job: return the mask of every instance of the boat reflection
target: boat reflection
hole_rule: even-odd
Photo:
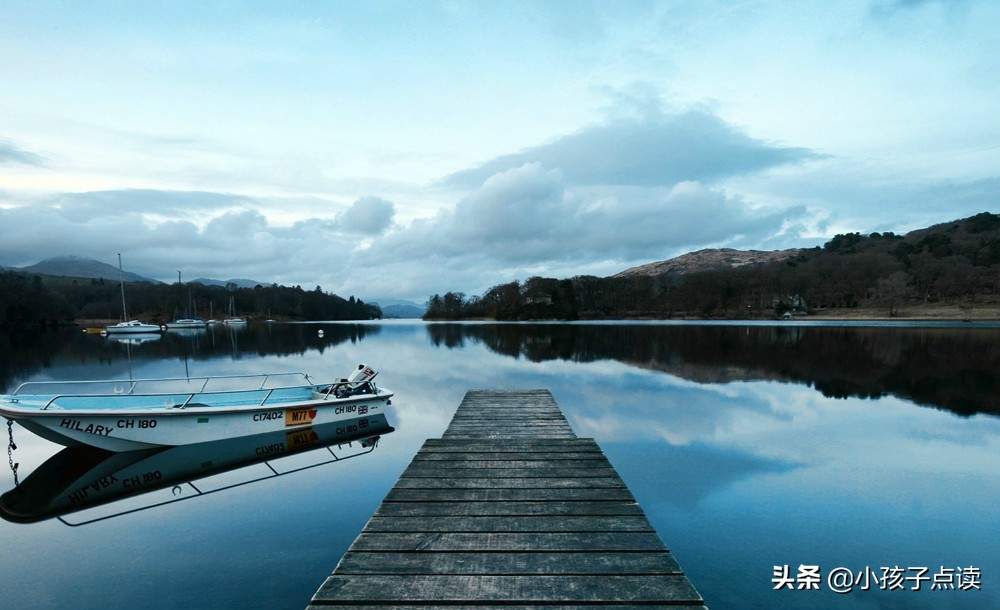
[[[29,523],[55,518],[70,526],[78,526],[148,509],[367,454],[374,450],[382,436],[394,431],[383,413],[306,428],[170,448],[114,453],[90,447],[68,447],[51,457],[15,487],[0,496],[0,517],[10,522]],[[70,522],[64,516],[82,512],[78,521]],[[286,463],[293,455],[304,458],[287,467]]]
[[[130,346],[136,346],[155,341],[159,341],[162,336],[158,333],[135,333],[131,334],[110,334],[106,335],[106,340],[110,343],[118,343]]]

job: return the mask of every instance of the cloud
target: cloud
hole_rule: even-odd
[[[378,235],[384,233],[392,224],[395,213],[395,205],[391,202],[381,198],[369,196],[358,199],[346,210],[337,216],[336,223],[340,230],[350,232],[356,232],[366,235]]]
[[[670,115],[651,109],[639,116],[617,118],[556,139],[552,142],[493,159],[476,167],[450,174],[444,181],[448,185],[466,187],[478,186],[491,176],[533,162],[561,171],[568,183],[584,185],[627,185],[651,187],[669,185],[684,181],[711,182],[725,177],[758,172],[782,165],[820,158],[818,154],[808,149],[774,145],[751,137],[707,111],[696,109]]]
[[[938,6],[945,10],[950,12],[957,11],[964,11],[968,4],[967,0],[875,0],[869,9],[871,15],[877,18],[890,17],[895,14],[906,12],[912,12],[920,9],[926,6]]]
[[[140,190],[63,194],[0,209],[0,226],[4,226],[4,240],[0,241],[0,264],[7,266],[26,266],[57,255],[77,255],[112,263],[115,252],[123,252],[128,270],[157,279],[171,281],[179,268],[187,278],[200,277],[218,278],[243,277],[292,285],[325,285],[333,291],[344,280],[353,252],[361,241],[356,231],[342,230],[328,218],[312,218],[292,227],[278,225],[259,210],[260,204],[252,198],[222,193]],[[384,214],[393,204],[385,201],[375,206]],[[370,219],[366,229],[380,226]]]
[[[673,250],[689,246],[724,242],[744,235],[764,235],[775,228],[775,214],[757,214],[742,200],[694,181],[685,181],[666,187],[567,187],[560,172],[546,169],[536,162],[491,177],[480,189],[459,202],[451,219],[450,248],[454,253],[473,250],[488,251],[499,260],[507,263],[543,260],[576,260],[616,258],[626,260],[663,256]]]
[[[144,214],[157,215],[168,217],[203,217],[206,213],[234,207],[243,208],[256,206],[255,200],[246,196],[203,191],[192,191],[141,189],[118,189],[114,190],[56,194],[46,202],[62,208],[62,215],[84,222],[96,215]]]
[[[899,176],[865,161],[849,162],[839,159],[837,163],[819,163],[802,172],[758,177],[738,185],[743,192],[766,192],[770,202],[785,202],[788,206],[808,205],[810,221],[798,230],[786,226],[785,235],[811,235],[824,241],[836,233],[855,232],[890,231],[901,234],[915,229],[970,216],[985,211],[996,211],[1000,195],[1000,176],[964,180],[926,176],[916,179],[907,174]],[[798,245],[779,240],[769,244],[775,248],[792,247]],[[906,212],[887,215],[885,210]]]
[[[940,3],[940,0],[883,0],[875,5],[882,7],[888,10],[899,9],[910,9],[924,5],[927,5]]]
[[[495,284],[536,275],[562,277],[590,273],[609,275],[639,262],[665,259],[691,249],[720,244],[746,243],[752,245],[771,239],[788,222],[806,216],[802,205],[760,212],[741,198],[691,180],[664,187],[570,186],[561,172],[536,163],[529,163],[495,174],[450,210],[390,233],[373,244],[364,254],[369,280],[394,276],[414,279],[414,272],[425,286],[440,286],[440,291],[465,290],[476,293]]]
[[[21,164],[37,166],[44,166],[44,160],[41,156],[24,150],[7,140],[0,138],[0,165],[9,164]]]

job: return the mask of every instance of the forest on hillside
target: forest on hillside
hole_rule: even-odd
[[[210,286],[198,283],[176,284],[155,284],[147,282],[125,282],[125,291],[129,318],[161,324],[179,317],[193,316],[223,318],[231,311],[234,315],[256,319],[271,318],[285,320],[365,320],[382,318],[381,308],[351,296],[347,299],[324,292],[319,286],[308,292],[300,287],[264,286],[249,288]],[[72,323],[77,320],[118,321],[123,319],[121,284],[115,281],[32,275],[3,270],[0,274],[0,326],[52,326]]]
[[[604,278],[583,275],[567,279],[534,277],[495,286],[479,296],[468,297],[461,291],[432,296],[425,319],[438,320],[479,319],[509,320],[651,318],[765,318],[809,311],[864,307],[881,308],[889,318],[899,314],[903,307],[919,303],[948,303],[964,308],[1000,301],[1000,216],[986,212],[974,216],[901,235],[886,232],[838,234],[826,243],[781,262],[688,273]]]

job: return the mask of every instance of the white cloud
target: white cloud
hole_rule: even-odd
[[[624,117],[593,125],[548,143],[494,159],[474,168],[454,173],[446,178],[447,183],[467,186],[481,183],[488,177],[525,163],[538,162],[561,171],[573,184],[623,184],[649,187],[667,185],[689,180],[710,181],[734,175],[753,173],[784,164],[801,162],[821,157],[808,149],[774,145],[752,138],[710,112],[695,109],[675,114],[663,114],[654,105],[644,108],[640,117]]]
[[[382,198],[369,196],[358,199],[346,210],[337,216],[337,223],[341,230],[347,232],[356,232],[366,235],[375,235],[384,233],[392,224],[395,213],[395,204]]]
[[[450,290],[478,293],[492,285],[537,274],[559,277],[590,273],[610,275],[634,264],[667,258],[684,251],[714,244],[744,243],[753,245],[773,238],[786,222],[804,216],[803,207],[758,211],[740,198],[689,180],[667,187],[569,186],[561,173],[534,162],[491,176],[476,190],[459,201],[453,210],[442,211],[434,218],[414,223],[373,243],[365,253],[367,278],[416,277],[435,293]]]
[[[191,11],[139,5],[112,23],[76,5],[0,12],[0,51],[19,60],[0,65],[6,123],[0,147],[0,265],[27,265],[60,253],[109,260],[120,250],[130,270],[171,281],[180,268],[186,277],[245,277],[377,297],[416,298],[453,289],[474,293],[499,282],[539,275],[612,274],[626,267],[712,246],[782,248],[820,243],[833,232],[907,230],[996,208],[998,161],[996,3],[972,0],[852,0],[829,5],[707,1],[698,3],[512,4],[458,6],[449,2],[375,10],[365,4],[273,10],[258,5]]]
[[[13,143],[0,137],[0,165],[8,164],[43,165],[44,161],[42,157],[34,153],[24,150]]]

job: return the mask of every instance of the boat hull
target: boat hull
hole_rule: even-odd
[[[323,426],[309,426],[292,430],[164,449],[110,453],[90,447],[65,448],[41,465],[17,486],[0,496],[0,518],[19,523],[29,523],[64,515],[175,486],[169,502],[195,497],[202,494],[201,486],[179,487],[184,483],[304,452],[330,446],[330,452],[316,464],[303,467],[308,468],[332,461],[339,461],[371,452],[381,436],[395,431],[383,414],[348,419]],[[136,509],[133,502],[114,515],[160,505],[155,501]],[[282,474],[275,473],[261,477],[248,476],[236,486]],[[361,441],[358,447],[353,447],[353,441]]]
[[[174,320],[176,321],[167,322],[165,326],[168,330],[173,329],[205,329],[209,323],[203,320],[187,319]]]
[[[0,415],[17,422],[30,431],[46,439],[66,446],[87,445],[115,452],[186,445],[274,432],[287,431],[382,413],[393,393],[381,388],[377,394],[363,394],[347,398],[338,398],[316,391],[313,399],[281,404],[248,405],[236,407],[202,406],[147,408],[130,410],[109,408],[100,410],[40,409],[8,403],[0,403]],[[109,406],[113,407],[115,397],[108,397]]]
[[[146,334],[151,333],[158,333],[162,330],[158,325],[148,324],[120,324],[106,327],[105,330],[108,334],[131,334],[142,333]]]

